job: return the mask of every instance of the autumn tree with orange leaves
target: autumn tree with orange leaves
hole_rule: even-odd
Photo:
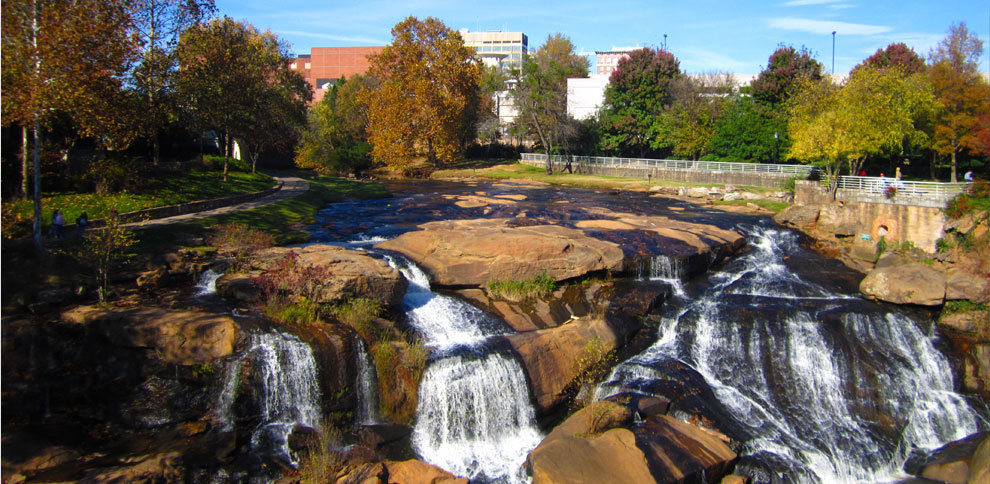
[[[481,69],[473,50],[465,46],[459,34],[432,16],[422,21],[411,15],[392,29],[393,43],[371,59],[369,74],[380,81],[378,88],[363,92],[362,101],[368,105],[369,124],[368,132],[374,158],[393,167],[405,167],[425,156],[431,169],[456,159],[467,141],[473,139],[475,122],[479,110]]]

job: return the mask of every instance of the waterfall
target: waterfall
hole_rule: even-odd
[[[500,321],[459,299],[431,292],[427,276],[411,262],[399,256],[386,256],[387,262],[402,272],[410,283],[402,303],[410,323],[421,333],[435,352],[425,371],[419,389],[419,399],[412,441],[414,449],[425,461],[477,482],[521,483],[529,481],[522,466],[529,452],[543,439],[538,429],[528,387],[522,367],[512,355],[491,350],[485,345],[486,337],[509,332]]]
[[[216,292],[216,281],[224,274],[221,272],[216,272],[211,269],[206,269],[202,274],[198,282],[195,287],[197,297],[203,297],[217,293]]]
[[[684,362],[701,375],[728,417],[724,423],[732,435],[743,442],[742,458],[736,472],[749,475],[756,482],[884,482],[899,474],[912,448],[930,449],[977,431],[980,418],[952,388],[952,375],[946,358],[935,349],[932,338],[922,332],[916,323],[898,309],[827,289],[810,274],[800,275],[788,266],[788,258],[806,259],[818,256],[799,247],[795,233],[758,227],[748,230],[752,251],[709,278],[707,289],[684,307],[670,310],[659,339],[652,347],[618,366],[597,394],[600,398],[623,390],[649,393],[651,382],[663,379],[667,361]]]
[[[378,397],[378,386],[376,368],[360,337],[356,337],[358,375],[355,385],[358,389],[358,406],[357,423],[368,425],[379,423],[380,419],[378,409],[379,402]]]
[[[260,416],[260,423],[251,436],[251,448],[253,452],[269,456],[294,465],[296,461],[288,446],[288,437],[297,426],[319,429],[321,417],[320,396],[315,359],[309,346],[294,336],[283,333],[253,333],[251,337],[251,345],[245,352],[227,364],[217,401],[217,419],[224,430],[231,430],[234,424],[233,405],[239,384],[239,378],[244,360],[250,360],[251,375],[249,379],[253,389],[254,403]]]
[[[637,279],[642,280],[661,281],[670,285],[674,292],[674,295],[682,299],[686,297],[684,286],[682,281],[683,273],[680,263],[680,259],[661,254],[650,258],[648,268],[646,263],[641,263],[638,269]]]

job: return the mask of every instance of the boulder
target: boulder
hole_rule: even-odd
[[[243,303],[254,303],[259,302],[262,298],[262,292],[261,287],[252,281],[261,275],[262,271],[254,271],[250,273],[226,273],[216,280],[216,290],[217,294],[224,298],[234,300]]]
[[[468,484],[468,478],[457,478],[452,474],[440,468],[415,459],[397,462],[391,461],[385,463],[388,474],[387,484]]]
[[[289,288],[298,291],[304,291],[317,303],[336,303],[352,298],[360,297],[378,300],[389,306],[396,306],[400,304],[408,283],[398,270],[391,267],[382,260],[371,257],[365,252],[348,250],[338,246],[322,244],[315,244],[300,248],[275,248],[264,251],[252,262],[252,267],[269,273],[280,270],[287,270],[302,280],[297,288]],[[286,269],[283,262],[290,253],[295,257],[295,264]]]
[[[990,444],[990,432],[983,431],[949,443],[931,453],[917,474],[920,477],[934,481],[952,484],[966,484],[971,481],[971,466],[982,457],[978,455],[979,449],[987,452],[988,446],[983,444]]]
[[[544,413],[565,402],[567,397],[564,391],[579,374],[582,369],[577,362],[596,338],[605,352],[615,349],[622,339],[603,319],[581,318],[558,327],[510,335],[505,338],[519,357],[526,372],[538,413]]]
[[[632,422],[632,409],[616,402],[602,400],[577,412],[552,431],[528,457],[527,464],[533,476],[533,484],[585,482],[673,483],[708,481],[717,482],[735,460],[736,454],[719,438],[700,428],[664,415],[651,416],[631,430],[627,428]]]
[[[898,266],[874,269],[863,280],[860,284],[860,292],[871,298],[898,304],[912,304],[934,306],[942,304],[946,294],[944,274],[935,269],[920,262]]]
[[[739,200],[743,198],[742,192],[730,192],[725,194],[722,198],[723,201],[732,201]]]
[[[981,276],[964,268],[952,267],[946,271],[946,300],[968,300],[979,303],[983,303],[990,302],[990,283],[985,276]]]
[[[970,468],[970,475],[967,484],[981,484],[990,482],[990,437],[984,439],[978,446],[973,456]]]
[[[963,311],[951,313],[943,312],[938,321],[938,325],[943,329],[948,329],[955,332],[979,337],[986,341],[990,341],[990,315],[985,311]]]
[[[820,211],[819,207],[815,206],[799,205],[791,205],[780,212],[773,217],[776,222],[782,225],[787,225],[795,227],[806,227],[814,225],[818,219]]]
[[[545,274],[559,281],[599,271],[620,271],[622,267],[623,253],[617,244],[594,239],[579,230],[549,225],[521,227],[494,226],[488,222],[481,224],[470,221],[451,221],[438,224],[424,224],[423,230],[406,233],[394,239],[377,244],[376,248],[396,251],[410,258],[431,276],[431,281],[443,286],[481,286],[496,280],[524,280]]]
[[[101,316],[98,321],[99,330],[112,342],[120,346],[153,350],[167,363],[182,365],[204,364],[232,354],[238,326],[229,315],[188,310],[144,307],[122,311],[109,311]]]
[[[126,464],[118,466],[91,470],[78,482],[88,484],[130,482],[177,482],[183,480],[185,470],[182,453],[177,451],[170,451],[129,458],[125,460]]]

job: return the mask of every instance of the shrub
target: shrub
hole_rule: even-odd
[[[317,320],[323,309],[318,303],[322,289],[322,281],[332,278],[332,272],[327,266],[301,266],[295,252],[289,252],[274,268],[257,277],[252,279],[252,283],[261,288],[264,299],[265,313],[273,319],[289,324],[307,324]]]
[[[414,419],[417,405],[417,390],[426,365],[428,351],[422,342],[416,341],[407,344],[391,342],[383,339],[373,346],[371,350],[378,374],[381,414],[393,422],[401,424],[409,424]]]
[[[531,279],[519,281],[514,280],[502,281],[492,281],[487,284],[487,291],[489,296],[493,299],[500,299],[517,302],[532,298],[542,298],[547,296],[555,290],[556,281],[545,273]]]
[[[111,156],[91,163],[89,168],[84,176],[84,180],[93,186],[96,193],[104,195],[137,188],[141,180],[138,163],[134,158],[120,156]]]
[[[224,157],[217,155],[204,155],[203,161],[207,169],[211,171],[222,171],[224,164]],[[227,161],[228,171],[232,171],[251,172],[251,164],[246,160],[240,160],[233,158],[228,158]]]
[[[374,324],[374,319],[378,317],[384,310],[383,304],[379,301],[373,299],[363,298],[353,298],[341,304],[331,307],[328,312],[337,319],[355,329],[362,338],[366,341],[373,341],[377,339],[381,339],[382,335],[376,333],[377,329]]]
[[[965,194],[960,194],[950,200],[945,209],[945,213],[948,218],[953,219],[960,218],[974,210],[975,206],[969,195]]]
[[[126,249],[137,242],[131,231],[121,226],[121,221],[118,213],[114,210],[105,220],[105,226],[90,230],[86,235],[79,253],[79,259],[94,268],[97,282],[99,302],[105,302],[109,296],[109,284],[110,274],[116,265],[128,257]]]
[[[581,356],[574,362],[577,375],[574,381],[577,393],[573,403],[574,408],[583,408],[594,401],[594,388],[604,380],[612,366],[617,362],[617,356],[614,350],[608,350],[597,335],[584,346]]]
[[[259,251],[273,246],[274,240],[272,236],[262,231],[247,226],[234,223],[216,226],[208,239],[209,244],[216,247],[219,254],[233,258],[232,266],[235,271],[243,270],[249,258]]]
[[[343,442],[341,433],[330,419],[325,419],[318,433],[307,444],[308,453],[300,461],[299,483],[304,484],[323,484],[329,482],[336,482],[340,473],[345,467],[345,459],[341,449]]]

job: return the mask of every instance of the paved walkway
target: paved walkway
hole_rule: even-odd
[[[274,193],[259,199],[251,201],[210,210],[139,222],[125,224],[124,227],[133,228],[146,228],[162,226],[170,224],[187,222],[224,214],[253,209],[296,197],[307,191],[309,187],[309,182],[301,178],[290,176],[274,177],[283,182],[281,189]]]

